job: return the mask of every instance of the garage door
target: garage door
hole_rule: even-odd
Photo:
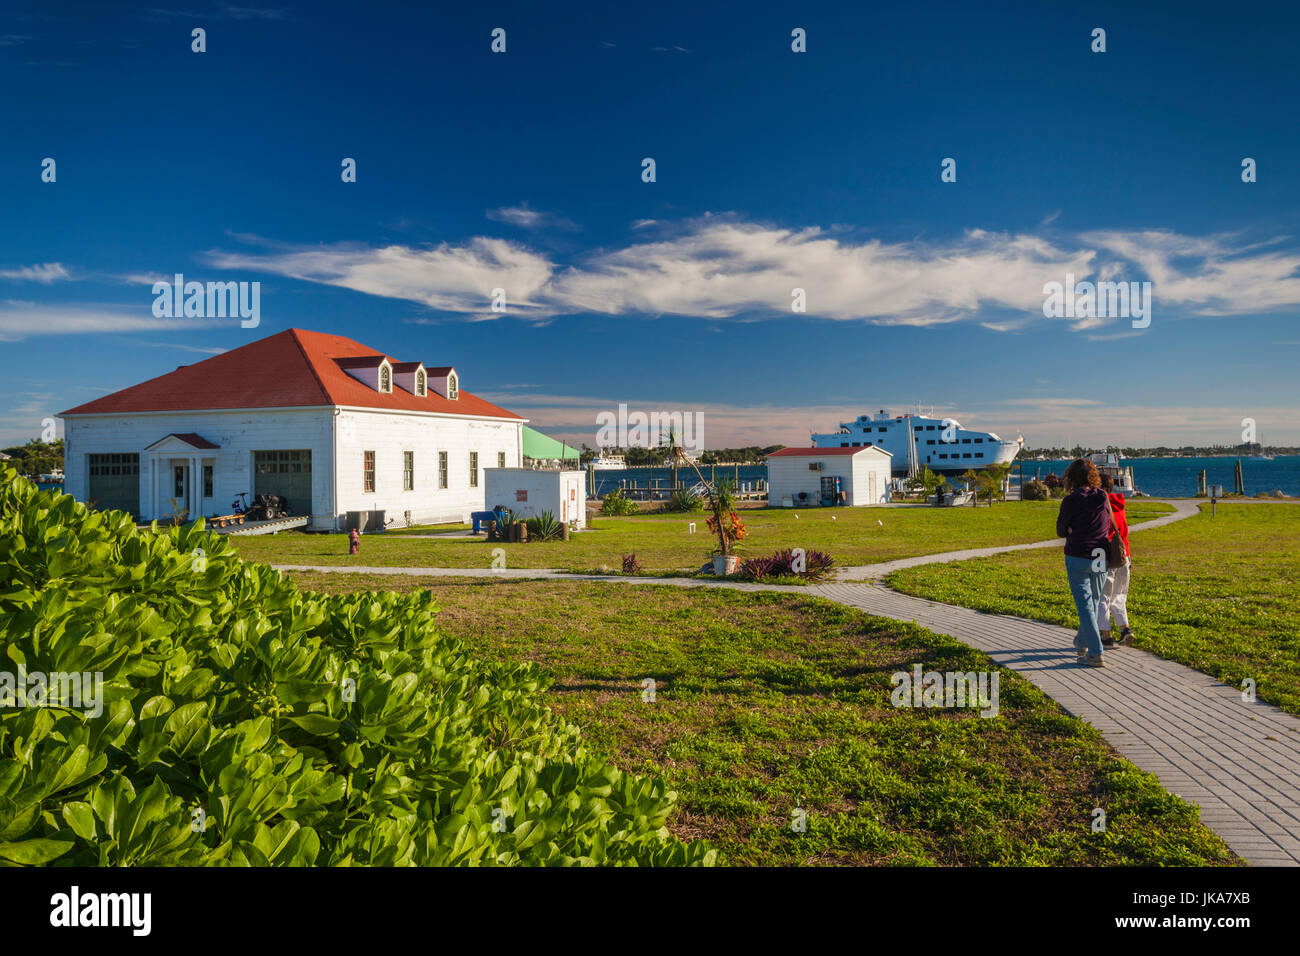
[[[254,452],[254,496],[261,494],[276,494],[286,497],[291,514],[298,516],[311,515],[312,505],[311,450],[268,450]]]
[[[89,501],[97,510],[120,510],[138,516],[140,501],[139,458],[137,453],[93,454],[88,456],[89,479]]]

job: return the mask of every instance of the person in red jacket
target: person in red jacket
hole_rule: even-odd
[[[1098,614],[1098,622],[1103,646],[1125,645],[1130,647],[1134,642],[1134,635],[1129,623],[1126,604],[1129,590],[1131,559],[1121,567],[1110,568],[1107,572]],[[1130,556],[1128,527],[1123,494],[1115,493],[1111,476],[1103,474],[1101,478],[1103,490],[1107,493],[1114,518],[1114,534],[1119,534],[1123,542],[1125,555]],[[1118,641],[1111,637],[1111,617],[1121,629]]]

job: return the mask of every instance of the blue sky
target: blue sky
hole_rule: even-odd
[[[618,407],[703,412],[705,445],[794,443],[860,413],[918,403],[1034,444],[1239,442],[1242,418],[1255,418],[1266,441],[1299,443],[1300,153],[1292,4],[1231,11],[1199,4],[901,4],[882,9],[846,4],[497,4],[463,13],[427,4],[187,4],[110,13],[101,4],[10,1],[0,13],[0,355],[0,442],[36,436],[42,417],[293,325],[350,336],[401,359],[458,366],[464,387],[529,417],[558,438],[593,441],[597,412]],[[261,282],[261,322],[154,318],[152,281],[181,272],[190,280]],[[1045,319],[1043,284],[1076,279],[1153,282],[1152,321]],[[342,158],[357,159],[357,182],[341,182]],[[508,295],[504,316],[487,308],[495,287]],[[1256,159],[1258,182],[1242,183],[1242,158]],[[794,286],[806,289],[807,313],[790,311]],[[957,182],[940,182],[943,158],[957,160]],[[807,53],[791,52],[793,28],[807,30]],[[490,52],[493,28],[506,29],[506,53]],[[191,52],[193,28],[206,29],[207,53]],[[1093,28],[1106,29],[1106,53],[1091,52]],[[56,182],[41,182],[43,158],[56,160]],[[657,182],[641,181],[644,157],[655,159]]]

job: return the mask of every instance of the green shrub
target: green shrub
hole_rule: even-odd
[[[0,707],[0,864],[173,865],[709,864],[714,851],[671,839],[663,825],[677,797],[657,781],[625,774],[584,750],[577,728],[553,715],[542,701],[547,679],[533,666],[477,659],[439,632],[431,593],[324,596],[302,591],[267,566],[241,562],[227,541],[192,525],[139,532],[123,512],[91,512],[68,496],[41,491],[6,468],[0,471],[0,667],[22,680],[39,673],[102,673],[101,712],[47,705]]]
[[[615,489],[604,496],[600,513],[606,516],[615,516],[635,514],[639,513],[639,509],[636,503],[624,496],[621,489]]]
[[[1024,482],[1021,486],[1021,500],[1030,501],[1038,501],[1047,500],[1052,497],[1052,490],[1043,482],[1035,479]]]

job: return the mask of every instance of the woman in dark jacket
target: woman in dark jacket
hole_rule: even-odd
[[[1104,666],[1097,616],[1107,575],[1107,544],[1111,528],[1106,494],[1101,488],[1100,476],[1095,466],[1087,459],[1077,459],[1067,467],[1064,477],[1066,496],[1061,503],[1057,521],[1057,535],[1066,539],[1064,549],[1067,579],[1079,616],[1080,624],[1074,642],[1081,664],[1098,667]]]

